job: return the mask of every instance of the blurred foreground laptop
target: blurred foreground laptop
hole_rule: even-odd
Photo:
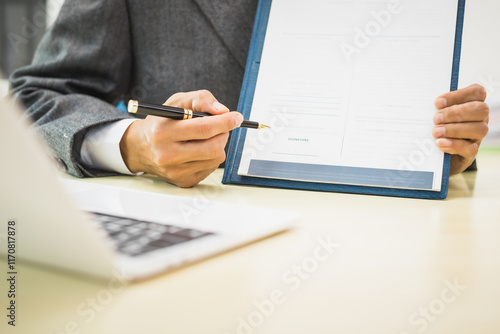
[[[120,275],[126,279],[136,280],[180,266],[273,234],[288,228],[296,221],[297,217],[292,213],[192,198],[187,198],[86,183],[74,180],[62,180],[58,177],[57,168],[50,160],[47,149],[29,125],[25,118],[21,118],[19,108],[11,102],[0,99],[0,185],[0,217],[2,224],[0,253],[7,253],[7,222],[14,219],[16,223],[16,257],[43,265],[105,278]]]

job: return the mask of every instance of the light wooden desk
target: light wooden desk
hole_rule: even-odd
[[[18,327],[12,333],[89,333],[93,334],[126,333],[230,334],[239,333],[340,333],[344,334],[463,333],[500,334],[500,151],[490,151],[479,155],[480,172],[452,177],[449,199],[445,201],[434,201],[220,185],[222,171],[218,171],[199,186],[191,189],[180,189],[148,177],[118,177],[82,180],[190,197],[200,209],[213,200],[253,204],[300,212],[304,218],[295,229],[158,277],[122,288],[119,282],[93,282],[29,266],[19,266]],[[319,241],[329,238],[340,244],[330,255],[326,252],[317,253]],[[3,315],[0,328],[5,328],[6,321]],[[2,282],[2,296],[7,287]]]

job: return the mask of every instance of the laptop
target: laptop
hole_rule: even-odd
[[[208,198],[189,198],[78,181],[69,177],[62,177],[47,148],[18,106],[9,100],[0,99],[0,196],[0,210],[1,232],[0,253],[7,254],[8,242],[15,243],[14,257],[51,268],[103,278],[119,277],[128,280],[143,279],[260,239],[290,228],[299,218],[296,214],[264,208],[213,201]]]

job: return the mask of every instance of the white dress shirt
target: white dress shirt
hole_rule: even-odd
[[[88,131],[85,137],[80,151],[81,163],[87,167],[101,170],[115,172],[128,175],[138,175],[143,173],[132,173],[127,167],[122,157],[119,144],[123,135],[127,129],[136,119],[126,119],[104,125],[95,127]]]

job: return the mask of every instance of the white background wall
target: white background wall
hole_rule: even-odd
[[[48,0],[47,3],[47,26],[50,26],[55,20],[56,19],[59,12],[60,8],[64,2],[64,0]]]
[[[46,5],[47,9],[47,26],[50,26],[55,20],[56,19],[59,12],[60,8],[64,2],[64,0],[48,0]],[[6,96],[4,95],[7,94],[8,88],[8,84],[6,80],[1,80],[0,78],[0,97]]]
[[[460,87],[464,87],[474,83],[482,84],[488,90],[488,97],[487,101],[490,107],[490,132],[483,143],[483,147],[491,145],[500,147],[500,0],[467,0],[462,56],[460,75]]]
[[[8,89],[8,85],[6,80],[0,80],[0,98],[6,95]]]

